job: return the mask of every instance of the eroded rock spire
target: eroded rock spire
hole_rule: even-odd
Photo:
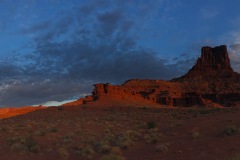
[[[202,47],[201,52],[201,57],[199,58],[198,59],[196,63],[193,67],[192,69],[195,70],[200,70],[215,69],[213,70],[225,69],[232,70],[228,53],[226,45],[222,45],[213,48],[206,46],[207,47]]]

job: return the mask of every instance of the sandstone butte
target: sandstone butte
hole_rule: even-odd
[[[112,85],[108,83],[104,84],[95,84],[92,94],[86,97],[73,102],[62,105],[63,106],[76,106],[84,104],[86,105],[107,106],[120,106],[124,105],[133,106],[149,106],[190,107],[194,106],[217,107],[222,107],[235,106],[240,104],[240,74],[234,72],[231,66],[226,44],[212,48],[207,46],[201,49],[201,57],[197,59],[197,61],[193,67],[183,76],[168,81],[160,80],[150,80],[134,79],[128,80],[121,85]]]

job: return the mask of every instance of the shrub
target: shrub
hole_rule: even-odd
[[[94,154],[94,151],[92,147],[90,146],[82,146],[84,147],[79,147],[76,149],[76,153],[88,158],[89,159],[91,159],[93,154]]]
[[[120,148],[116,146],[115,146],[111,148],[111,153],[119,155],[122,155],[122,152]]]
[[[145,106],[139,108],[142,110],[147,110],[147,107]]]
[[[73,139],[73,135],[71,134],[69,134],[62,137],[64,143],[68,144],[72,143]]]
[[[198,131],[195,131],[191,132],[191,135],[193,139],[199,138],[200,137],[200,133]]]
[[[6,132],[8,130],[4,127],[0,127],[0,132]]]
[[[56,132],[59,131],[55,128],[50,128],[49,131],[52,132]]]
[[[42,130],[40,130],[35,133],[37,134],[35,135],[44,136],[46,135],[46,131]]]
[[[62,147],[57,150],[57,151],[60,156],[64,159],[68,159],[69,157],[69,152],[66,147]]]
[[[108,141],[104,139],[105,140],[95,142],[93,145],[94,150],[99,153],[110,153],[111,151],[111,146],[109,145],[109,141]]]
[[[58,111],[61,111],[65,109],[61,106],[59,106],[57,107]]]
[[[238,134],[239,134],[239,128],[235,127],[237,126],[232,125],[230,126],[225,127],[224,131],[223,129],[223,134],[226,136],[232,136]]]
[[[133,145],[134,142],[138,140],[141,135],[139,132],[131,130],[127,130],[125,134],[119,136],[118,139],[118,143],[117,141],[118,146],[124,149],[128,149],[129,147],[129,146]]]
[[[110,153],[111,151],[111,147],[109,145],[105,144],[100,147],[100,152],[103,153]]]
[[[125,136],[129,137],[132,141],[137,141],[138,139],[141,135],[139,132],[132,130],[128,130],[127,132],[126,130]]]
[[[128,137],[122,136],[124,137],[120,137],[117,143],[119,147],[123,149],[128,149],[132,144],[133,146],[133,141]]]
[[[106,133],[103,141],[106,143],[110,143],[114,142],[116,138],[114,134],[110,133],[110,130],[107,134]]]
[[[165,153],[168,151],[168,146],[170,145],[166,144],[159,144],[161,145],[157,145],[155,149],[156,149],[156,152]]]
[[[156,144],[157,143],[159,139],[157,135],[156,137],[154,134],[154,136],[147,134],[149,135],[145,135],[144,138],[145,139],[147,143],[154,144]]]
[[[148,121],[150,122],[147,122],[147,128],[150,129],[156,128],[156,122],[152,121]]]
[[[107,115],[105,118],[106,121],[110,121],[111,122],[115,120],[116,120],[116,115]]]
[[[148,132],[144,137],[145,141],[148,143],[152,144],[156,144],[158,142],[159,138],[162,134],[158,132],[158,128],[156,128],[148,130]]]
[[[29,152],[38,153],[39,151],[39,147],[36,142],[31,136],[23,137],[18,136],[16,137],[12,137],[7,139],[7,143],[10,147],[12,150],[25,151]]]

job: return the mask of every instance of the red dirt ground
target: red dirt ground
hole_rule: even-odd
[[[137,108],[129,106],[122,107],[118,106],[99,108],[88,105],[71,107],[52,107],[35,111],[9,118],[0,119],[0,152],[1,160],[9,160],[13,159],[24,160],[43,160],[62,159],[77,160],[94,159],[109,160],[113,159],[120,160],[192,160],[236,160],[240,159],[240,108],[173,108],[153,108],[141,107]]]
[[[14,116],[27,113],[30,112],[40,109],[44,108],[42,107],[34,107],[29,106],[25,107],[11,108],[1,108],[0,111],[0,119],[3,118],[13,117]]]

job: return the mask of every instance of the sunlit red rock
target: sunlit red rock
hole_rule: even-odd
[[[5,118],[12,117],[17,115],[24,114],[40,109],[42,109],[45,107],[35,107],[27,106],[29,107],[25,107],[11,108],[1,108],[0,111],[0,118]]]

